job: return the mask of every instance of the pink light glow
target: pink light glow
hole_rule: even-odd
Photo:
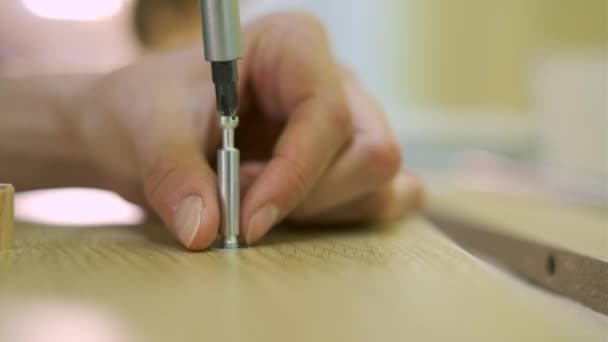
[[[63,189],[59,190],[51,190],[35,191],[17,194],[15,200],[15,215],[17,219],[48,224],[63,225],[129,225],[141,223],[144,218],[144,213],[140,208],[127,202],[117,195],[106,191],[87,189]]]
[[[134,341],[126,331],[125,327],[116,315],[99,307],[82,303],[57,300],[47,300],[39,298],[21,299],[18,305],[10,303],[2,303],[0,310],[0,340],[14,342],[129,342]]]
[[[22,0],[26,9],[35,15],[43,18],[59,20],[88,21],[95,21],[107,18],[116,14],[121,10],[124,0]]]

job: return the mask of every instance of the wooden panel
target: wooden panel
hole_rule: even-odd
[[[518,275],[554,292],[568,297],[603,314],[608,315],[608,263],[600,260],[552,247],[513,237],[471,222],[467,222],[437,214],[429,213],[431,220],[454,241],[468,250],[502,266]]]
[[[563,249],[604,261],[608,263],[608,210],[604,208],[569,204],[523,196],[498,194],[471,190],[440,181],[435,181],[431,192],[429,208],[435,212],[472,222],[491,230]]]
[[[515,279],[463,251],[425,221],[413,218],[407,221],[376,227],[360,227],[347,230],[325,228],[276,230],[262,246],[230,252],[185,253],[159,226],[82,228],[48,227],[24,224],[18,224],[17,249],[0,252],[0,312],[0,340],[10,340],[2,335],[25,325],[11,324],[9,316],[25,306],[24,299],[37,302],[38,298],[93,307],[119,322],[141,341],[521,341],[605,341],[608,334],[608,319],[571,301],[550,295]]]
[[[14,189],[11,185],[5,184],[0,184],[0,251],[7,249],[12,248],[14,241]]]

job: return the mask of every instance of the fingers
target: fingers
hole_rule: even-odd
[[[285,118],[286,124],[274,148],[271,158],[244,197],[241,221],[243,234],[249,244],[257,241],[274,225],[292,211],[308,194],[338,154],[352,137],[352,121],[347,108],[338,68],[333,58],[325,32],[318,20],[308,15],[291,13],[267,17],[249,30],[247,60],[252,86],[258,104],[268,116]]]
[[[352,141],[335,161],[302,204],[295,210],[291,217],[302,219],[315,216],[341,204],[349,202],[382,188],[393,179],[401,167],[401,154],[399,146],[396,140],[392,135],[380,108],[355,78],[345,72],[344,81],[349,107],[352,114],[355,133]]]
[[[210,246],[216,237],[219,225],[219,211],[217,203],[216,182],[214,173],[202,159],[182,159],[172,158],[159,163],[148,171],[144,178],[144,188],[147,200],[182,245],[191,250],[202,250]]]
[[[254,91],[251,96],[268,117],[275,118],[286,118],[307,99],[315,98],[334,105],[344,105],[344,96],[340,76],[340,70],[334,58],[325,29],[319,19],[309,14],[300,12],[285,12],[264,17],[246,30],[245,43],[245,55],[242,66],[248,70],[248,77],[244,77]]]
[[[397,219],[409,213],[418,209],[423,205],[424,197],[423,187],[420,181],[412,175],[402,171],[394,180],[382,189],[336,208],[330,210],[315,217],[312,221],[320,223],[337,223],[371,221],[380,221]]]
[[[299,207],[295,209],[291,217],[298,219],[312,218],[331,209],[354,200],[384,187],[394,178],[400,167],[401,156],[398,145],[390,140],[361,136],[355,138],[355,142],[349,146],[346,152],[342,155],[338,159],[320,180],[315,188]]]
[[[243,229],[248,244],[258,241],[269,229],[293,210],[305,197],[334,158],[350,137],[350,123],[346,114],[339,109],[335,109],[315,99],[310,99],[295,110],[289,121],[276,146],[272,157],[251,187],[244,198],[242,215]]]
[[[193,134],[187,134],[193,130],[177,125],[165,125],[164,130],[154,130],[157,134],[149,137],[138,147],[139,151],[138,155],[143,158],[141,162],[145,196],[150,205],[161,218],[178,240],[187,248],[193,250],[201,250],[210,246],[216,237],[219,225],[219,211],[217,199],[217,183],[215,174],[204,159],[203,155],[194,138]]]

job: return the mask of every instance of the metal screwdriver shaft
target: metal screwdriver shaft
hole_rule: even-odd
[[[235,131],[239,121],[237,115],[238,106],[237,85],[238,72],[237,67],[237,60],[242,57],[241,30],[239,8],[239,0],[200,0],[202,17],[205,54],[206,61],[211,62],[213,82],[215,86],[217,107],[219,115],[219,124],[222,130],[222,146],[218,152],[218,173],[221,220],[220,232],[222,236],[223,247],[229,249],[238,248],[239,222],[240,209],[239,176],[239,151],[235,148],[234,139]]]
[[[220,229],[222,236],[222,243],[224,248],[229,249],[238,248],[239,223],[240,205],[239,162],[239,150],[234,147],[234,131],[238,124],[238,117],[220,116],[220,123],[223,137],[222,147],[218,152],[218,175],[220,195],[221,223]]]

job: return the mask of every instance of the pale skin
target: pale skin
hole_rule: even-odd
[[[129,66],[105,75],[37,77],[22,79],[0,79],[0,179],[13,183],[20,190],[70,186],[96,187],[114,191],[131,201],[152,209],[182,245],[191,250],[204,250],[210,246],[219,231],[219,213],[216,176],[212,166],[220,138],[209,65],[203,61],[201,47],[197,45],[147,56]],[[241,181],[242,185],[241,236],[247,244],[257,243],[274,226],[285,219],[302,223],[339,223],[395,219],[420,206],[423,189],[417,179],[402,169],[400,149],[388,126],[382,111],[357,80],[334,59],[324,29],[317,19],[302,13],[280,13],[262,19],[244,28],[245,55],[239,65],[240,125],[237,131],[237,145],[242,155]]]

